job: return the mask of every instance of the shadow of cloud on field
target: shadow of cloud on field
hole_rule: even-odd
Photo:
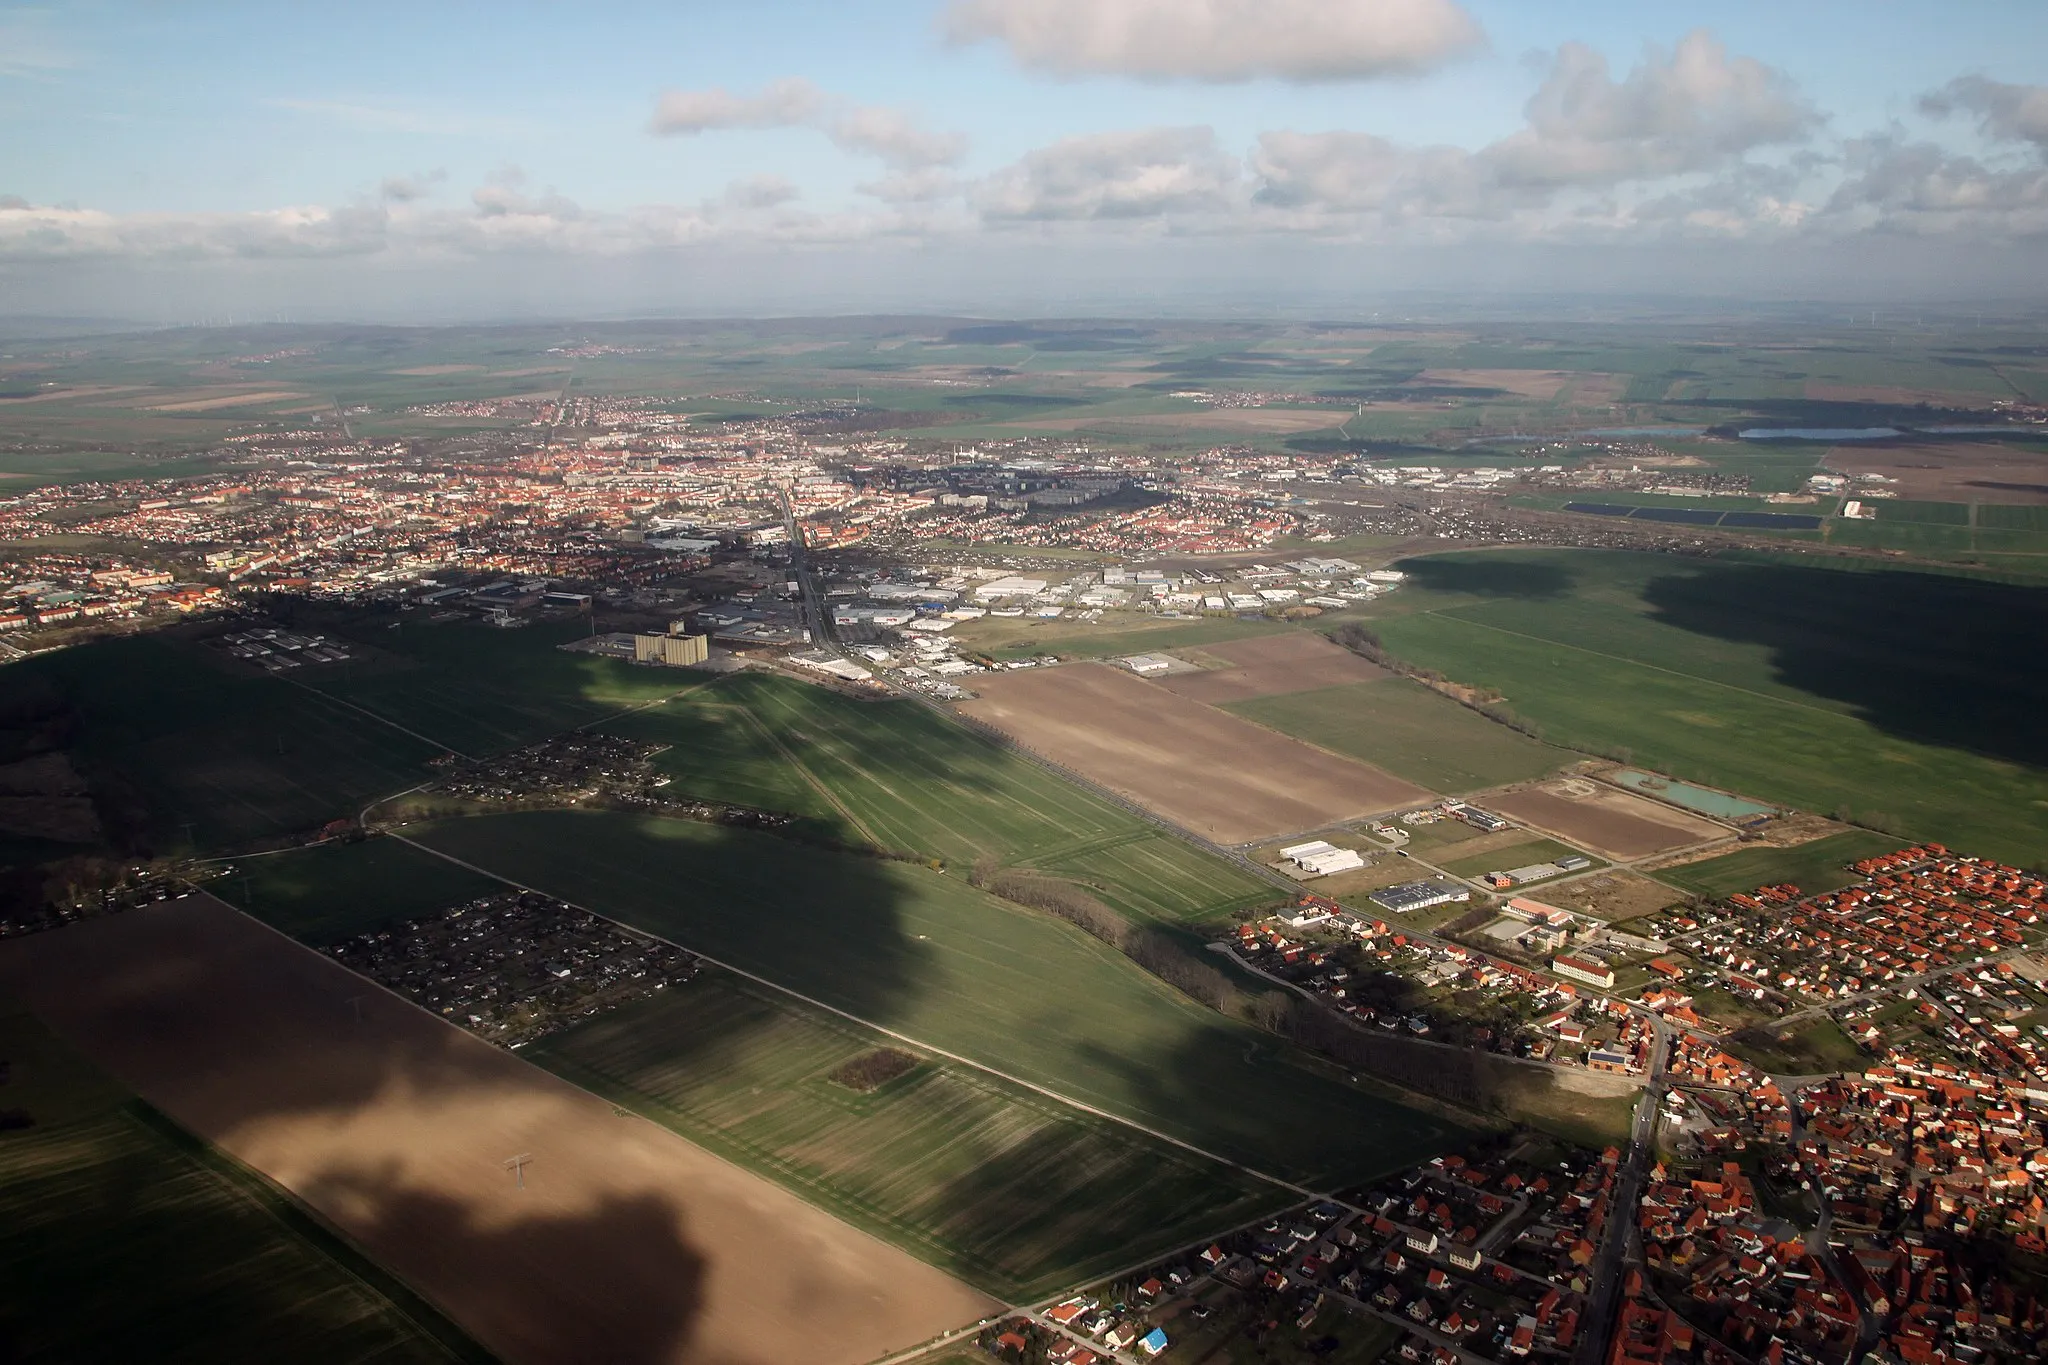
[[[1401,560],[1397,566],[1415,586],[1440,593],[1527,599],[1547,599],[1565,596],[1577,585],[1576,576],[1560,563],[1484,555],[1463,557],[1430,557]]]
[[[834,1004],[885,1025],[900,1017],[921,984],[929,951],[903,924],[904,872],[882,859],[795,844],[762,832],[659,817],[551,810],[448,821],[419,836],[421,843],[539,891],[571,901],[690,950],[757,971],[795,953],[816,954],[818,945],[797,940],[827,932],[849,947],[845,968],[833,975]],[[804,903],[832,908],[826,930],[787,907]]]
[[[503,1353],[509,1358],[563,1361],[600,1360],[626,1365],[668,1365],[687,1344],[703,1307],[707,1258],[678,1228],[684,1215],[670,1198],[650,1193],[610,1197],[577,1214],[534,1212],[502,1220],[486,1218],[474,1206],[435,1191],[402,1185],[375,1171],[324,1170],[298,1193],[317,1208],[355,1203],[368,1211],[367,1227],[356,1238],[373,1245],[434,1247],[468,1279],[497,1286],[548,1285],[570,1267],[599,1261],[630,1278],[632,1313],[566,1314],[525,1324],[519,1349]],[[616,1256],[620,1245],[635,1249],[630,1260]]]
[[[294,948],[222,906],[194,902],[71,926],[8,944],[0,955],[0,987],[26,1002],[76,1046],[179,1123],[265,1170],[496,1353],[528,1362],[604,1360],[633,1365],[705,1359],[688,1349],[704,1304],[708,1254],[690,1238],[690,1203],[674,1188],[651,1182],[645,1161],[607,1188],[577,1147],[617,1120],[607,1110],[549,1081],[536,1093],[519,1062],[434,1023],[407,1004],[365,987],[341,967]],[[503,1161],[529,1149],[534,1158],[523,1192]],[[187,1252],[202,1261],[210,1248],[195,1241]]]
[[[1655,577],[1642,592],[1655,620],[1699,635],[1769,646],[1778,680],[1802,691],[1852,705],[1867,722],[1900,738],[1960,749],[2003,761],[2048,768],[2048,589],[1961,577],[1900,571],[1848,572],[1780,565],[1715,565],[1706,571]]]

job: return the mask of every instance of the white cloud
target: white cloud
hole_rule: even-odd
[[[1378,215],[1389,220],[1428,218],[1492,220],[1553,207],[1573,192],[1594,192],[1681,176],[1724,173],[1742,166],[1749,151],[1805,140],[1820,121],[1783,74],[1746,57],[1732,57],[1708,35],[1695,32],[1668,53],[1652,51],[1619,82],[1612,78],[1603,57],[1577,44],[1561,48],[1527,107],[1525,127],[1473,153],[1454,147],[1408,147],[1366,132],[1264,133],[1250,163],[1260,182],[1256,202],[1281,210]]]
[[[1494,218],[1503,216],[1512,204],[1472,155],[1456,147],[1408,148],[1372,134],[1353,132],[1306,133],[1278,131],[1262,134],[1249,164],[1259,180],[1257,202],[1279,208],[1379,214],[1391,218],[1431,217]]]
[[[721,87],[696,91],[669,91],[660,96],[649,129],[659,135],[693,135],[715,130],[780,128],[808,125],[822,116],[828,101],[823,91],[809,81],[793,78],[773,82],[754,96],[737,95]]]
[[[671,91],[660,96],[649,128],[654,134],[691,136],[721,130],[809,127],[818,129],[843,150],[877,157],[899,172],[955,164],[966,153],[966,138],[957,134],[934,133],[920,127],[908,112],[884,106],[861,106],[833,97],[806,80],[791,78],[770,84],[754,96],[737,95],[722,88],[698,91]]]
[[[1907,141],[1895,133],[1851,141],[1846,147],[1848,174],[1828,203],[1829,212],[1846,226],[1920,235],[1955,234],[2020,238],[2048,235],[2048,168],[2033,164],[2005,171],[1928,143]]]
[[[834,117],[827,126],[828,134],[841,149],[874,155],[892,167],[905,170],[956,164],[966,152],[966,138],[958,134],[939,134],[922,129],[903,111],[885,107],[853,107]]]
[[[1033,152],[978,185],[971,199],[989,219],[1032,220],[1130,219],[1183,211],[1220,209],[1228,205],[1238,178],[1238,160],[1221,152],[1211,128],[1157,128],[1070,138]]]
[[[1939,90],[1921,98],[1922,111],[1942,117],[1960,112],[1975,113],[1985,134],[2000,140],[2029,142],[2048,154],[2048,87],[2000,83],[1977,75],[1958,78]]]
[[[1225,82],[1270,78],[1299,81],[1337,81],[1407,74],[1433,68],[1483,42],[1480,27],[1455,0],[955,0],[942,18],[943,32],[955,43],[999,40],[1022,65],[1062,76],[1107,73],[1157,80],[1184,79]]]
[[[1749,57],[1732,56],[1705,31],[1695,31],[1668,54],[1653,50],[1619,83],[1611,78],[1605,58],[1585,46],[1569,43],[1557,53],[1547,77],[1527,106],[1528,127],[1480,152],[1503,184],[1538,186],[1613,184],[1633,179],[1712,170],[1755,148],[1800,141],[1821,121],[1783,73]]]
[[[445,169],[437,169],[424,174],[386,176],[380,183],[378,197],[388,203],[410,203],[430,195],[448,178]]]
[[[479,214],[486,218],[544,218],[557,221],[571,221],[583,216],[580,207],[551,188],[536,196],[528,195],[523,188],[527,177],[519,167],[507,167],[494,174],[489,181],[472,192],[471,200]]]
[[[0,198],[0,262],[98,259],[132,263],[377,256],[400,262],[451,261],[519,253],[601,258],[704,245],[832,244],[914,235],[944,227],[934,217],[896,212],[809,214],[791,208],[800,191],[774,175],[744,178],[697,205],[650,204],[619,211],[589,210],[552,191],[529,193],[518,169],[509,167],[475,189],[461,208],[379,198],[340,207],[300,206],[260,212],[211,214],[111,213],[100,210],[38,206],[12,197]]]
[[[720,202],[725,206],[738,211],[761,211],[777,208],[799,199],[802,193],[795,184],[782,177],[769,174],[761,174],[733,181],[726,187]]]

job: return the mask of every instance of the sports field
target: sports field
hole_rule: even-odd
[[[249,673],[199,645],[160,635],[111,640],[33,658],[0,671],[0,700],[54,693],[77,721],[77,753],[106,809],[110,808],[158,848],[234,846],[311,829],[432,775],[424,763],[442,751],[438,746],[393,730],[296,683]]]
[[[682,792],[800,812],[846,843],[941,859],[963,871],[984,853],[1004,863],[1072,873],[1124,910],[1147,918],[1200,922],[1276,898],[1265,883],[930,708],[898,700],[864,701],[786,678],[752,673],[727,677],[715,685],[609,723],[606,731],[673,746],[658,761]]]
[[[1770,560],[1685,561],[1608,551],[1514,551],[1408,560],[1411,583],[1383,605],[1373,627],[1396,655],[1460,681],[1495,688],[1551,739],[1778,804],[1856,818],[2021,864],[2048,862],[2048,730],[2039,719],[2048,709],[2048,593],[2025,586],[1893,570],[1848,571]]]
[[[867,1094],[830,1079],[836,1067],[894,1044],[892,1039],[727,973],[710,969],[685,987],[537,1044],[527,1058],[671,1127],[697,1143],[787,1185],[823,1208],[1009,1301],[1027,1301],[1236,1225],[1297,1198],[1288,1191],[936,1056]]]
[[[195,899],[0,944],[0,988],[11,990],[153,1104],[294,1193],[509,1362],[708,1365],[747,1360],[861,1361],[915,1344],[991,1310],[991,1300],[780,1189],[449,1025],[216,901]],[[529,1157],[519,1177],[504,1162]]]
[[[1107,666],[1085,664],[988,676],[977,680],[978,699],[958,704],[960,712],[1001,730],[1019,743],[1218,843],[1233,845],[1325,825],[1423,800],[1429,793],[1377,769],[1318,749]]]
[[[1398,677],[1222,704],[1234,714],[1317,745],[1360,759],[1440,794],[1458,794],[1541,777],[1579,756],[1542,743],[1490,720],[1416,682]]]
[[[1459,1137],[1452,1126],[1349,1085],[1313,1059],[1180,996],[1120,955],[1065,923],[973,891],[958,875],[794,845],[754,832],[607,813],[540,812],[446,822],[416,836],[454,856],[663,936],[865,1019],[1272,1173],[1303,1181],[1350,1180],[1407,1164]]]
[[[84,1362],[165,1361],[188,1365],[273,1358],[334,1365],[488,1362],[491,1358],[421,1300],[235,1162],[196,1141],[129,1094],[31,1017],[0,1002],[0,1054],[10,1065],[0,1104],[29,1114],[33,1127],[0,1133],[0,1338],[10,1360]]]
[[[1809,894],[1833,890],[1859,880],[1846,864],[1903,848],[1908,842],[1888,835],[1867,831],[1853,831],[1786,848],[1752,848],[1710,859],[1660,870],[1650,874],[1665,882],[1702,895],[1716,898],[1768,885],[1793,884]]]

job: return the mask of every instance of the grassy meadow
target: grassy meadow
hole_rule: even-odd
[[[2023,864],[2048,864],[2048,727],[2042,724],[2048,643],[2048,592],[2019,585],[1892,570],[1839,570],[1765,559],[1697,561],[1612,552],[1508,551],[1406,560],[1413,581],[1370,623],[1393,654],[1459,681],[1496,689],[1512,709],[1554,741],[1780,804],[1852,818]]]
[[[1710,898],[1750,892],[1762,886],[1792,884],[1809,894],[1834,890],[1859,880],[1846,866],[1862,859],[1898,850],[1906,841],[1880,833],[1859,830],[1838,834],[1787,848],[1758,847],[1660,870],[1650,875],[1667,883]]]
[[[1579,757],[1504,727],[1413,681],[1393,678],[1227,703],[1222,709],[1327,749],[1361,759],[1409,781],[1444,794],[1457,794],[1541,778]]]

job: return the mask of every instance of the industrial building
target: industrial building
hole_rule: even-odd
[[[1471,899],[1471,892],[1467,888],[1431,881],[1418,881],[1385,888],[1371,894],[1370,899],[1384,909],[1398,914]]]
[[[674,667],[682,667],[706,663],[709,657],[709,641],[706,635],[666,634],[642,634],[634,636],[634,656],[636,661]]]
[[[1281,849],[1281,856],[1295,863],[1302,871],[1318,875],[1325,875],[1366,866],[1364,858],[1355,850],[1338,848],[1325,841],[1318,840]]]

